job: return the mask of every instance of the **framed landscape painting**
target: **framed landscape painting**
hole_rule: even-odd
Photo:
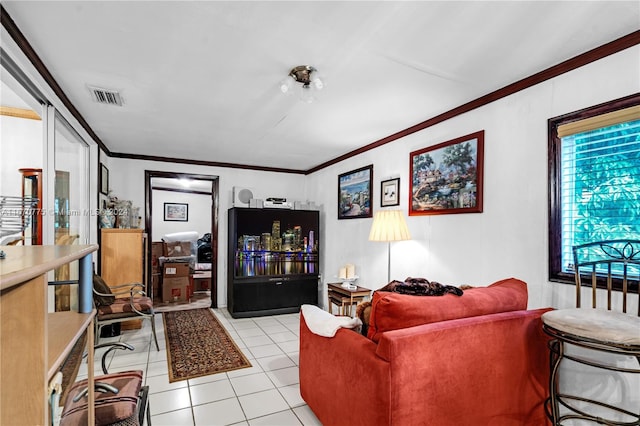
[[[188,204],[180,203],[164,203],[164,221],[188,221]]]
[[[463,213],[480,213],[483,209],[483,164],[484,130],[464,136],[410,153],[410,170],[409,215],[425,215]]]
[[[342,219],[363,218],[372,217],[372,195],[373,165],[369,165],[346,173],[340,174],[338,178],[338,219]]]

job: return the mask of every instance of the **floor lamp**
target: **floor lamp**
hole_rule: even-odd
[[[398,241],[409,240],[411,239],[407,225],[401,210],[382,210],[375,213],[374,218],[370,232],[369,239],[371,241],[388,242],[388,278],[387,282],[390,282],[390,243],[393,241]]]

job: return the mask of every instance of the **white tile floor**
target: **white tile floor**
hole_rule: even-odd
[[[145,320],[142,329],[123,331],[119,337],[104,339],[100,341],[124,341],[136,347],[134,352],[117,350],[110,358],[108,366],[110,372],[137,369],[145,371],[146,384],[150,387],[150,400],[151,420],[153,425],[192,425],[197,426],[220,425],[269,425],[276,426],[299,425],[321,425],[318,420],[302,399],[299,392],[298,358],[299,344],[299,314],[290,314],[240,319],[233,319],[225,309],[214,309],[213,311],[251,363],[252,367],[190,380],[169,383],[165,345],[164,327],[161,313],[156,314],[156,328],[161,351],[156,351],[151,336],[150,322]],[[97,350],[95,373],[101,374],[99,361],[103,351]],[[86,375],[86,369],[79,374]]]

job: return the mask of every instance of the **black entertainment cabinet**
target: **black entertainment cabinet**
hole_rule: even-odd
[[[318,304],[319,260],[318,238],[319,232],[319,212],[307,210],[240,208],[231,208],[228,212],[228,231],[227,308],[231,315],[236,318],[298,312],[302,304]]]

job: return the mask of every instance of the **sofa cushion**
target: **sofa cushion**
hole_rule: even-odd
[[[145,313],[150,313],[153,309],[153,304],[150,298],[145,296],[146,297],[135,297],[132,302],[130,298],[122,298],[116,299],[112,304],[104,306],[100,306],[97,308],[97,312],[100,317],[113,314],[125,314],[129,315],[135,312],[133,308],[134,308],[138,311]]]
[[[442,321],[510,311],[523,310],[527,308],[528,298],[526,283],[513,277],[494,283],[487,287],[478,287],[465,290],[462,296],[447,294],[442,296],[426,297],[376,291],[373,295],[368,332],[367,336],[377,343],[383,332]]]

